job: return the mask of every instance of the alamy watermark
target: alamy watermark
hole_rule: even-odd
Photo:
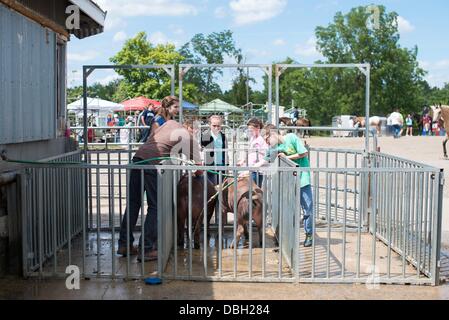
[[[79,267],[74,265],[69,265],[71,266],[67,266],[65,273],[70,275],[66,278],[65,286],[66,285],[67,290],[80,290],[80,271]]]
[[[69,15],[66,20],[66,29],[71,30],[79,30],[80,28],[80,8],[76,5],[71,5],[66,8],[66,9],[65,13]]]
[[[368,28],[371,29],[376,30],[380,29],[380,17],[381,13],[380,11],[380,7],[375,5],[371,5],[366,7],[366,13],[370,15],[369,16],[366,22]]]
[[[369,266],[366,271],[369,275],[369,276],[365,284],[368,290],[379,290],[380,288],[380,272],[378,267],[376,266]]]

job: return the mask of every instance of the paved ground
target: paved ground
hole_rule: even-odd
[[[388,137],[383,138],[381,137],[378,144],[381,149],[381,152],[424,163],[435,167],[444,169],[445,173],[446,183],[444,189],[443,220],[443,227],[442,242],[445,249],[449,251],[449,161],[443,158],[443,152],[442,143],[445,138],[439,137],[404,137],[398,140]],[[305,140],[313,147],[327,147],[364,149],[364,139],[352,138],[313,138]]]
[[[68,291],[65,286],[65,280],[40,281],[36,280],[21,280],[9,279],[0,279],[0,299],[111,299],[115,300],[132,299],[176,299],[183,300],[228,299],[236,300],[245,299],[253,300],[262,299],[268,300],[311,299],[417,299],[421,300],[438,299],[449,300],[449,284],[438,287],[399,286],[380,286],[376,288],[370,288],[365,285],[333,285],[303,284],[299,285],[287,284],[204,283],[182,282],[166,282],[162,286],[154,287],[145,286],[141,281],[126,282],[122,281],[94,280],[81,282],[81,289],[77,291]],[[442,138],[428,137],[416,137],[397,140],[390,138],[380,138],[379,143],[382,152],[388,153],[445,169],[446,179],[449,174],[449,161],[444,160],[442,156]],[[312,147],[337,147],[362,149],[364,145],[363,139],[342,138],[338,139],[324,138],[306,139]],[[449,205],[449,188],[446,184],[444,194],[443,246],[449,250],[449,213],[447,209]],[[449,271],[449,265],[444,267]]]
[[[156,287],[146,285],[139,281],[126,282],[122,281],[108,281],[100,280],[82,281],[78,291],[70,291],[65,288],[65,280],[55,280],[49,281],[4,279],[0,281],[0,299],[93,299],[124,300],[128,299],[139,300],[161,300],[165,299],[178,300],[209,300],[213,299],[224,300],[300,300],[304,299],[321,300],[328,300],[332,299],[341,300],[381,299],[379,300],[404,299],[433,300],[438,299],[449,300],[449,286],[431,287],[399,286],[382,286],[378,288],[369,288],[365,285],[332,285],[302,284],[298,285],[290,284],[260,284],[226,283],[168,282]]]

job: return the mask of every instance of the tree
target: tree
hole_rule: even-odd
[[[115,99],[116,93],[119,88],[121,83],[121,79],[117,79],[112,81],[105,85],[103,85],[97,82],[87,88],[88,97],[92,97],[96,98],[97,97],[104,100],[117,102],[124,101]],[[83,94],[83,86],[78,86],[76,87],[67,89],[67,94],[69,103],[77,100],[81,98]]]
[[[184,57],[178,52],[173,44],[159,45],[155,46],[147,40],[147,36],[145,32],[140,32],[134,38],[127,40],[123,47],[110,61],[118,65],[153,65],[178,64],[184,61]],[[161,99],[170,94],[171,87],[170,82],[170,77],[163,69],[120,69],[116,72],[124,78],[118,87],[115,97],[117,99],[133,98],[139,96],[144,96],[155,99]]]
[[[335,15],[333,23],[325,27],[316,27],[317,48],[326,59],[326,63],[371,63],[371,114],[388,114],[395,108],[399,108],[405,112],[413,112],[422,107],[419,95],[421,82],[425,72],[419,66],[417,60],[418,48],[406,49],[399,45],[400,35],[398,31],[398,14],[394,12],[387,12],[384,6],[379,6],[379,28],[369,28],[367,24],[371,14],[363,7],[353,8],[348,14],[344,15],[340,12]],[[344,98],[349,104],[354,106],[353,111],[359,114],[363,114],[365,81],[363,75],[359,72],[342,72],[341,81],[333,87],[354,87],[356,92]]]
[[[224,64],[226,56],[237,59],[241,54],[241,50],[237,48],[231,31],[227,30],[222,32],[215,32],[206,36],[203,34],[197,34],[187,43],[180,49],[179,53],[185,58],[184,63],[195,64]],[[194,84],[199,90],[199,96],[195,97],[195,102],[200,103],[204,103],[212,99],[222,97],[222,92],[219,85],[215,81],[216,75],[223,75],[222,71],[218,68],[205,68],[203,69],[193,69],[188,72],[184,79],[185,83]]]
[[[428,87],[428,104],[433,105],[441,104],[444,105],[449,105],[449,83],[446,83],[444,87],[440,89],[436,87],[432,88]]]
[[[225,100],[234,105],[238,106],[242,106],[247,104],[252,101],[253,91],[250,84],[256,82],[254,78],[250,77],[245,68],[237,68],[237,76],[233,81],[231,90],[225,92],[224,96]],[[243,55],[238,53],[237,59],[237,63],[241,64],[243,60]]]

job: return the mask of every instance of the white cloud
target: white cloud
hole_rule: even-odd
[[[121,78],[120,76],[116,74],[111,74],[113,75],[109,75],[103,78],[98,79],[94,81],[100,83],[102,85],[106,85],[115,80]]]
[[[67,73],[67,81],[68,87],[74,87],[80,85],[82,85],[82,72],[78,70],[72,70],[72,71]]]
[[[260,58],[264,58],[269,57],[272,55],[271,52],[267,51],[267,50],[249,49],[245,51],[249,54],[249,59],[255,57]]]
[[[127,24],[127,20],[131,17],[141,16],[145,17],[158,16],[171,16],[177,17],[182,16],[195,15],[198,13],[198,9],[194,5],[186,3],[186,0],[95,0],[103,10],[107,11],[107,15],[105,23],[105,31],[109,31],[117,29],[124,29]]]
[[[95,51],[92,50],[81,53],[68,53],[67,57],[69,62],[84,62],[95,59],[95,58],[99,56],[99,53],[96,51]]]
[[[436,63],[436,67],[439,68],[449,68],[449,60],[447,59],[443,60],[441,60]]]
[[[420,67],[423,68],[428,68],[431,64],[430,62],[421,60],[419,61],[418,62]]]
[[[127,39],[127,35],[124,31],[120,31],[118,32],[114,35],[113,40],[115,42],[122,42],[126,40]]]
[[[169,39],[166,34],[160,31],[156,31],[156,32],[150,34],[149,39],[147,40],[149,40],[151,44],[156,45],[174,44],[176,46],[180,45],[179,44],[179,42],[175,40]]]
[[[127,24],[125,20],[119,17],[111,15],[108,13],[107,17],[105,21],[105,31],[110,31],[115,29],[124,28],[128,25]]]
[[[149,41],[153,44],[157,45],[161,44],[165,44],[169,42],[168,38],[167,37],[163,32],[158,31],[153,33],[152,33],[149,38]]]
[[[285,46],[287,44],[285,40],[283,39],[276,39],[273,43],[273,45],[278,46]]]
[[[182,28],[176,25],[170,25],[169,29],[170,29],[173,34],[178,35],[183,35],[185,34],[185,30]]]
[[[330,0],[323,2],[319,3],[315,6],[315,10],[321,10],[319,11],[326,9],[333,9],[333,7],[338,6],[340,4],[338,0]]]
[[[433,61],[435,62],[425,61],[419,61],[419,65],[425,70],[429,72],[428,73],[425,78],[431,86],[442,87],[447,83],[449,83],[449,59],[442,59],[444,60]]]
[[[214,12],[215,17],[219,19],[222,19],[226,17],[228,13],[227,12],[225,7],[217,7]]]
[[[398,29],[401,34],[402,34],[411,32],[415,30],[415,27],[407,20],[401,16],[399,16],[397,17]]]
[[[299,44],[296,46],[295,53],[300,56],[305,57],[312,58],[316,58],[321,57],[321,55],[318,51],[316,47],[316,38],[314,37],[310,37],[305,44]]]
[[[148,16],[178,16],[195,15],[198,13],[198,9],[193,5],[189,4],[182,0],[108,0],[96,0],[102,9],[108,11],[111,15],[121,17]]]
[[[232,0],[229,5],[233,13],[234,18],[234,22],[238,25],[246,25],[258,22],[269,20],[277,16],[283,12],[287,4],[288,0]]]

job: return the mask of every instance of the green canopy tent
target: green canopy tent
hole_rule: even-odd
[[[244,112],[243,110],[219,99],[216,99],[212,101],[201,106],[200,106],[199,110],[201,114],[220,114],[218,113],[229,114],[234,113],[243,114]]]
[[[199,113],[202,115],[223,114],[225,119],[225,124],[231,126],[239,125],[243,123],[243,117],[244,111],[237,107],[219,99],[216,99],[199,107]],[[231,119],[229,116],[232,114]]]

